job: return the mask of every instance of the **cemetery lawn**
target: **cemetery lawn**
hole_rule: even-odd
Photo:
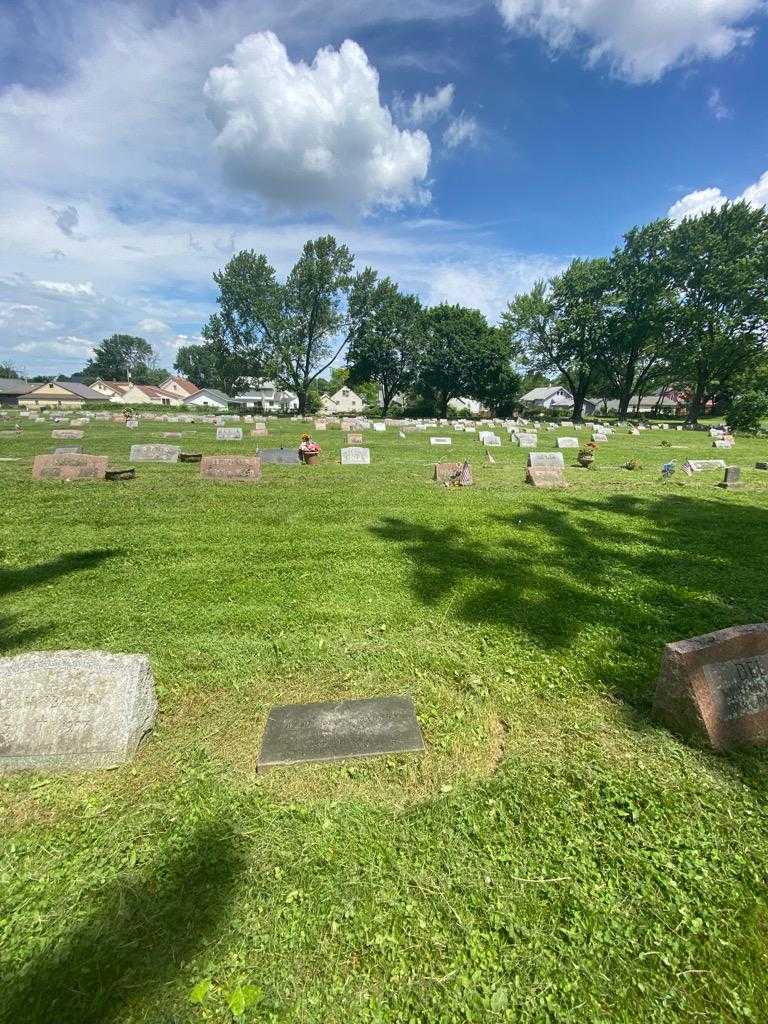
[[[325,450],[319,468],[267,466],[258,486],[203,483],[195,465],[137,465],[137,479],[124,483],[32,483],[31,456],[52,450],[49,424],[28,424],[21,439],[0,440],[0,480],[0,654],[49,648],[147,653],[158,685],[158,724],[132,765],[93,774],[8,776],[0,780],[0,1021],[15,1024],[155,1024],[242,1021],[324,1024],[764,1022],[768,1017],[768,790],[765,753],[717,755],[686,745],[652,721],[653,688],[664,643],[768,616],[768,476],[750,467],[768,456],[767,442],[739,439],[733,452],[714,452],[705,433],[617,435],[600,447],[594,470],[574,468],[574,451],[565,451],[568,491],[536,491],[522,483],[526,453],[504,442],[490,466],[474,436],[454,435],[452,448],[430,448],[425,434],[367,433],[371,466],[339,466],[340,431],[317,435]],[[274,704],[389,694],[413,695],[428,753],[256,774],[255,763],[267,711]],[[213,426],[144,424],[136,432],[106,423],[87,427],[85,449],[126,467],[129,444],[165,440],[191,451],[235,453],[297,440],[297,424],[273,426],[271,438],[217,444]],[[744,469],[744,490],[723,492],[720,472],[660,481],[663,461],[724,456]],[[471,456],[476,486],[453,491],[430,482],[433,461]],[[554,450],[554,435],[541,431],[539,450]],[[159,436],[165,428],[191,434],[180,442]],[[643,467],[633,473],[620,466],[635,456]]]

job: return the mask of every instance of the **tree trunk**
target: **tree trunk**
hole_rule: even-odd
[[[308,395],[307,390],[297,390],[297,395],[299,403],[298,411],[301,416],[304,416],[306,413],[307,401]]]
[[[447,418],[448,406],[450,396],[446,394],[441,394],[439,402],[440,414],[440,418],[445,419]]]
[[[688,414],[685,421],[689,424],[696,425],[699,417],[703,414],[704,410],[705,394],[705,389],[702,383],[697,385],[690,403]]]
[[[574,392],[573,419],[576,422],[581,422],[583,418],[582,414],[583,412],[583,408],[586,396],[585,393],[580,393]]]
[[[619,399],[618,416],[619,421],[625,420],[627,413],[631,399],[631,393],[626,395],[621,395]]]

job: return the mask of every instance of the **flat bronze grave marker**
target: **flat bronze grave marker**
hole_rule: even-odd
[[[424,743],[412,700],[408,697],[392,696],[377,698],[280,706],[272,708],[268,717],[258,761],[259,770],[281,765],[330,761],[424,751]]]

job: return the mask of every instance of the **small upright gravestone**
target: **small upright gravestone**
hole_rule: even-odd
[[[518,446],[522,448],[535,448],[538,443],[538,439],[537,435],[533,433],[522,432],[517,435]]]
[[[712,447],[719,449],[730,449],[733,447],[734,443],[732,439],[718,438],[713,441]]]
[[[557,439],[557,445],[559,449],[568,449],[579,448],[580,444],[578,437],[567,436],[565,437],[561,437]]]
[[[148,659],[141,655],[117,654],[95,651],[53,651],[28,653],[0,659],[0,773],[27,770],[51,771],[110,767],[126,762],[133,757],[142,739],[152,729],[157,707],[153,679]]]
[[[131,445],[129,461],[133,462],[177,462],[180,454],[180,448],[176,446],[164,444],[149,444],[145,445]]]
[[[499,436],[493,433],[486,433],[482,438],[482,442],[485,447],[494,447],[501,446],[501,440]]]
[[[264,449],[259,452],[259,456],[263,463],[277,464],[282,465],[299,465],[301,460],[297,449],[278,448],[280,449]]]
[[[241,441],[243,436],[242,428],[238,427],[217,427],[216,439],[220,441]]]
[[[134,429],[138,428],[139,424],[138,419],[134,418],[129,418],[125,420],[125,427],[129,429]]]
[[[346,447],[341,449],[341,465],[369,465],[371,461],[370,454],[370,449],[362,447]]]
[[[268,436],[268,431],[266,426],[254,426],[250,431],[250,437],[261,437]]]
[[[449,437],[440,437],[432,436],[430,439],[430,444],[433,446],[452,446],[452,439]]]
[[[655,714],[669,727],[687,737],[701,741],[719,751],[744,745],[755,746],[768,744],[768,622],[730,628],[667,645],[664,652],[654,703]]]
[[[105,456],[98,456],[79,453],[68,453],[66,454],[38,455],[33,461],[32,478],[38,480],[104,480],[109,459]]]
[[[386,432],[386,424],[382,422],[374,422],[373,425],[373,430],[376,432]]]
[[[249,483],[258,482],[261,477],[261,459],[257,456],[204,456],[200,463],[200,478],[214,480],[218,482],[245,482]]]
[[[351,446],[358,446],[364,444],[364,439],[362,434],[356,433],[349,433],[347,436],[347,444]]]
[[[726,466],[723,480],[719,486],[726,489],[739,489],[743,487],[743,482],[741,479],[741,468],[738,466]]]
[[[537,453],[533,452],[528,457],[528,462],[526,472],[526,482],[540,488],[563,488],[567,486],[564,476],[564,459],[560,452]]]

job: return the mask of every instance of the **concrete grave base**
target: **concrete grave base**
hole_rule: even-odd
[[[379,698],[282,706],[273,708],[269,713],[258,761],[258,771],[277,766],[311,762],[322,762],[423,751],[424,743],[412,700],[407,697],[392,696]]]

